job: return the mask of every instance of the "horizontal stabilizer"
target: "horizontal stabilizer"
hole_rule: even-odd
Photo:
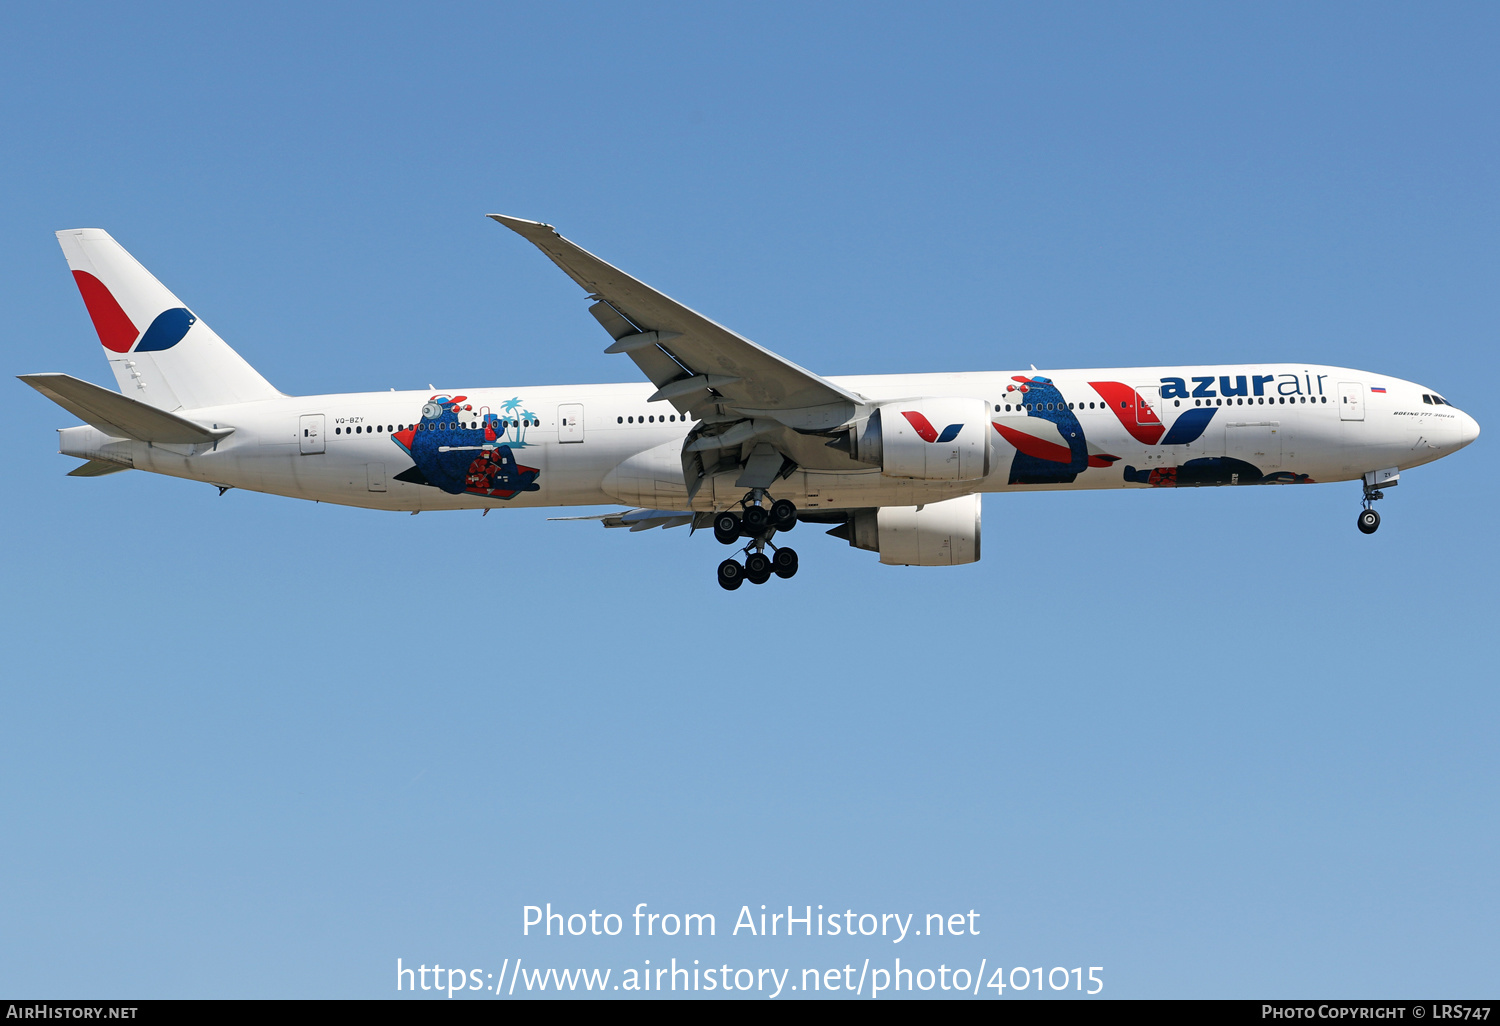
[[[607,528],[629,527],[634,532],[660,527],[669,528],[690,524],[695,518],[695,512],[682,510],[633,509],[633,510],[589,516],[548,518],[559,521],[597,521]]]
[[[67,476],[85,478],[102,476],[122,471],[133,469],[131,466],[110,460],[89,460],[68,473]]]
[[[208,443],[232,433],[233,428],[210,428],[102,387],[62,373],[19,375],[20,379],[75,416],[108,435],[155,443],[172,444]]]

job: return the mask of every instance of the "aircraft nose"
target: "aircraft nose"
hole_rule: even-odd
[[[1459,447],[1464,447],[1476,440],[1480,432],[1480,428],[1476,420],[1467,413],[1461,413]]]

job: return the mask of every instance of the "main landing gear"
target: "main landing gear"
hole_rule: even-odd
[[[736,590],[747,580],[754,584],[763,584],[773,575],[786,579],[793,577],[798,570],[798,555],[792,548],[775,546],[770,539],[777,531],[788,531],[796,527],[797,513],[795,505],[787,499],[778,500],[766,506],[764,493],[758,489],[748,494],[741,504],[742,514],[727,510],[715,515],[713,528],[716,539],[725,545],[736,545],[743,539],[749,539],[742,551],[746,554],[743,564],[733,558],[724,560],[718,567],[717,575],[720,586],[727,590]]]

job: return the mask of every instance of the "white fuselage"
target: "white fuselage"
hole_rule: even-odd
[[[830,380],[875,402],[953,395],[984,400],[993,424],[990,472],[977,482],[934,482],[888,477],[875,468],[798,468],[778,482],[771,492],[809,510],[921,504],[972,492],[1340,481],[1387,468],[1406,469],[1440,458],[1471,442],[1479,431],[1474,420],[1420,385],[1374,373],[1324,366],[1263,364],[1235,366],[1005,372],[836,377]],[[688,503],[679,453],[692,424],[667,402],[647,403],[654,386],[644,383],[359,393],[279,398],[189,411],[194,421],[234,430],[215,444],[173,445],[111,439],[92,427],[63,429],[62,451],[207,483],[324,502],[397,511],[624,503],[660,509],[722,510],[744,496],[732,473],[713,475]],[[532,490],[452,491],[426,479],[412,446],[421,442],[451,466],[459,450],[478,459],[505,445]],[[1046,467],[1024,452],[1039,425],[1053,446],[1086,443],[1091,464],[1072,473],[1020,474],[1018,460]],[[434,399],[465,429],[462,436],[414,435],[436,424]],[[1255,482],[1238,478],[1247,463],[1258,472]]]

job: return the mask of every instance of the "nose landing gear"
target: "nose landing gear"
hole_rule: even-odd
[[[1394,470],[1363,475],[1363,508],[1357,519],[1357,526],[1360,532],[1367,535],[1375,533],[1381,522],[1380,514],[1373,509],[1373,502],[1384,498],[1384,492],[1377,486],[1377,482],[1388,485],[1394,485],[1400,479]]]
[[[790,500],[777,500],[767,508],[763,503],[764,493],[755,489],[742,502],[743,515],[727,510],[715,516],[713,527],[716,540],[732,546],[744,538],[750,539],[742,550],[746,555],[743,565],[733,558],[724,560],[719,566],[717,573],[720,586],[726,590],[735,591],[747,580],[756,585],[766,583],[773,574],[784,579],[794,576],[798,568],[798,554],[791,548],[775,546],[770,540],[776,532],[791,530],[797,523],[797,508]]]

